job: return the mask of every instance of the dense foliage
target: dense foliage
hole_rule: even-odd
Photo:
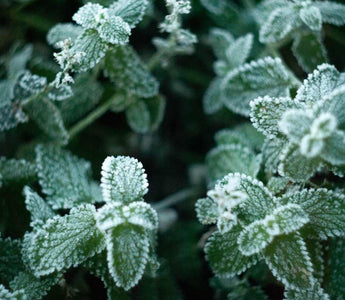
[[[238,299],[309,299],[314,300],[345,299],[344,277],[345,259],[345,58],[345,4],[333,1],[291,0],[193,0],[61,0],[4,0],[0,2],[2,24],[0,28],[0,278],[0,299]]]

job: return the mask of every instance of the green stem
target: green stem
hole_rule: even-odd
[[[173,206],[189,198],[195,197],[199,196],[201,192],[200,189],[196,188],[192,187],[194,188],[188,188],[178,191],[178,192],[168,196],[162,200],[158,202],[153,204],[153,208],[157,210],[162,210],[169,207]]]
[[[74,137],[92,123],[106,113],[113,103],[113,98],[109,98],[108,100],[103,103],[90,113],[90,114],[80,121],[69,130],[69,135],[71,140]]]

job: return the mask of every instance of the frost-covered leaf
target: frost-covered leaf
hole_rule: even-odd
[[[320,11],[317,7],[311,5],[309,6],[303,7],[299,12],[300,17],[301,19],[311,30],[316,31],[320,31],[322,26],[322,17]]]
[[[151,98],[140,99],[136,101],[129,106],[126,111],[126,115],[127,121],[132,130],[139,133],[146,133],[154,131],[158,128],[163,119],[164,115],[165,107],[165,98],[159,95]]]
[[[219,28],[213,28],[210,33],[210,43],[212,47],[214,52],[218,59],[225,60],[226,58],[226,51],[227,49],[234,40],[234,39],[230,32],[226,30]]]
[[[90,179],[90,163],[73,155],[67,151],[58,148],[53,146],[45,146],[41,145],[36,148],[37,157],[36,158],[39,181],[43,191],[47,196],[47,202],[51,205],[53,209],[70,208],[76,205],[87,202],[91,203],[100,201],[100,195],[95,195],[91,180]]]
[[[159,85],[157,81],[146,68],[135,51],[129,46],[119,46],[107,53],[105,64],[105,73],[111,80],[115,82],[118,87],[126,91],[130,94],[140,97],[147,98],[155,96],[158,92],[158,87]]]
[[[46,87],[47,83],[47,79],[44,77],[39,76],[31,73],[27,71],[28,72],[23,73],[18,82],[19,86],[23,89],[29,93],[33,95],[38,93],[40,92]]]
[[[35,276],[41,276],[50,274],[56,271],[60,271],[68,268],[72,266],[77,266],[88,258],[100,252],[104,249],[104,238],[100,231],[96,228],[96,222],[94,215],[96,211],[93,205],[87,204],[71,209],[69,214],[62,217],[58,216],[48,220],[44,226],[33,234],[27,245],[28,260]]]
[[[120,202],[112,202],[107,204],[100,209],[98,211],[96,215],[97,225],[100,230],[104,232],[110,229],[114,228],[123,224],[130,224],[142,227],[148,230],[157,230],[158,226],[158,217],[156,211],[148,204],[144,202],[140,201],[141,202],[133,202],[128,205],[122,206]]]
[[[304,242],[306,242],[307,250],[310,256],[313,266],[314,273],[313,274],[316,279],[320,282],[323,282],[325,274],[325,248],[323,242],[319,240],[315,239],[308,239]]]
[[[88,112],[99,102],[103,92],[103,89],[100,83],[99,83],[87,74],[81,74],[75,78],[75,83],[72,88],[73,95],[69,98],[56,104],[60,110],[63,119],[66,124],[70,124],[78,120],[82,117]]]
[[[317,66],[322,64],[327,61],[327,52],[320,37],[316,34],[312,32],[302,32],[304,33],[299,33],[295,36],[292,48],[293,53],[297,60],[299,64],[305,72],[312,72]]]
[[[289,179],[282,177],[271,177],[268,182],[267,185],[267,186],[272,193],[274,194],[278,194],[285,190],[286,189],[289,182]]]
[[[207,170],[207,174],[210,185],[214,185],[215,182],[223,177],[229,173],[236,173],[236,172],[245,174],[255,178],[260,169],[261,161],[261,156],[256,155],[254,152],[247,148],[237,144],[231,144],[229,145],[222,145],[217,147],[208,153],[206,158]]]
[[[260,151],[263,145],[265,137],[255,128],[249,123],[243,123],[231,129],[224,129],[217,132],[215,136],[216,143],[219,145],[228,144],[240,144],[251,149]]]
[[[240,227],[234,227],[232,230],[224,234],[218,232],[214,232],[208,240],[206,244],[204,249],[206,254],[206,258],[208,261],[213,271],[217,276],[224,277],[231,277],[242,273],[248,268],[253,265],[257,263],[258,259],[257,255],[247,256],[243,255],[238,248],[237,241],[239,235],[241,231]]]
[[[221,88],[223,78],[219,77],[216,77],[216,78],[212,80],[203,97],[203,107],[206,114],[212,114],[218,111],[222,108],[223,104],[223,94]]]
[[[248,34],[244,36],[237,39],[230,44],[226,51],[226,57],[229,68],[235,68],[243,64],[247,59],[250,54],[251,49],[253,44],[253,36],[252,34]]]
[[[105,55],[108,48],[108,44],[101,39],[96,29],[86,29],[77,39],[71,50],[76,53],[79,52],[84,53],[78,66],[78,71],[86,71],[94,67]]]
[[[262,1],[254,8],[253,12],[253,16],[258,24],[262,26],[268,19],[274,10],[286,6],[286,0],[265,0],[263,1]]]
[[[12,292],[8,290],[1,284],[0,285],[0,299],[5,300],[28,300],[28,299],[25,294],[23,290],[16,291]]]
[[[343,299],[345,296],[345,286],[343,283],[345,279],[345,275],[344,271],[345,265],[345,238],[337,238],[330,241],[329,250],[329,257],[327,265],[327,269],[329,270],[328,281],[325,288],[328,293],[332,299]]]
[[[281,60],[277,58],[266,57],[266,58],[246,64],[228,73],[223,82],[222,87],[224,90],[224,104],[231,110],[237,113],[247,116],[250,114],[250,109],[249,102],[254,99],[260,96],[282,97],[289,96],[289,89],[291,82],[289,75]]]
[[[331,1],[317,1],[313,2],[313,6],[316,6],[320,10],[322,17],[322,21],[326,23],[329,23],[335,25],[340,26],[345,24],[345,5]]]
[[[297,94],[295,98],[296,101],[314,103],[322,99],[332,92],[337,85],[340,74],[339,73],[334,66],[326,64],[322,64],[312,73],[308,75],[308,78],[304,80],[303,85],[298,89]]]
[[[0,104],[0,131],[3,131],[11,129],[17,126],[18,124],[27,122],[28,120],[27,116],[26,115],[18,104],[19,103],[13,103],[9,102],[9,103]]]
[[[329,295],[325,293],[325,292],[318,282],[315,282],[312,288],[304,290],[297,290],[289,289],[284,292],[285,299],[288,300],[304,300],[308,299],[317,300],[330,300],[330,299]]]
[[[125,23],[121,17],[114,16],[109,18],[99,26],[98,31],[101,38],[105,42],[111,43],[112,44],[116,44],[123,45],[129,42],[129,38],[131,31],[130,27],[126,22]]]
[[[22,159],[7,159],[4,157],[0,157],[0,172],[2,179],[0,180],[4,183],[11,182],[29,182],[35,180],[37,176],[35,166],[34,164],[26,160]]]
[[[263,183],[244,174],[234,173],[236,174],[229,174],[217,183],[215,188],[216,194],[212,196],[224,201],[228,201],[231,197],[235,197],[234,191],[237,191],[241,193],[242,200],[239,207],[235,207],[242,213],[241,216],[246,222],[250,223],[259,219],[263,219],[266,215],[271,213],[275,207],[275,199],[271,193],[263,184]]]
[[[107,299],[112,300],[130,300],[130,296],[122,289],[117,287],[114,283],[113,279],[109,272],[109,269],[107,264],[107,260],[106,251],[104,251],[88,259],[85,263],[84,261],[83,265],[90,273],[98,277],[103,281],[104,285],[107,290]]]
[[[324,146],[321,155],[321,157],[331,164],[334,165],[341,165],[345,164],[345,133],[342,131],[337,130],[337,131],[328,138],[324,140]]]
[[[106,235],[107,258],[109,270],[117,286],[121,287],[128,290],[137,284],[143,275],[148,260],[149,248],[149,240],[145,231],[142,227],[133,225],[120,225],[112,229]]]
[[[47,43],[55,47],[57,43],[63,41],[67,39],[72,39],[70,40],[75,41],[77,39],[79,35],[83,33],[83,31],[82,27],[71,23],[59,23],[54,26],[54,27],[50,29],[47,35]]]
[[[30,45],[27,45],[22,49],[14,54],[10,59],[8,65],[8,72],[7,76],[9,80],[15,80],[20,73],[26,69],[26,65],[30,58],[31,58],[33,50],[33,46],[29,44]]]
[[[219,215],[217,204],[211,199],[209,198],[202,198],[197,201],[195,205],[195,208],[198,220],[203,224],[211,224],[216,223],[217,219]]]
[[[238,241],[240,251],[245,255],[251,255],[257,253],[265,248],[268,244],[272,242],[274,237],[278,235],[291,233],[299,229],[309,221],[308,216],[299,205],[293,204],[289,204],[284,206],[281,206],[274,210],[273,213],[267,216],[262,220],[255,221],[246,227],[244,229],[239,236]]]
[[[301,142],[302,138],[309,133],[311,127],[313,122],[313,117],[312,111],[304,109],[289,109],[282,114],[279,122],[278,123],[278,127],[281,132],[288,137],[289,141],[297,144]]]
[[[102,172],[101,185],[103,192],[104,201],[109,202],[116,201],[124,203],[135,202],[133,201],[140,200],[148,191],[148,183],[146,174],[142,164],[137,159],[124,156],[116,156],[118,157],[109,156],[104,160],[102,167]]]
[[[303,190],[300,192],[293,193],[282,197],[282,202],[289,203],[295,203],[299,205],[308,213],[309,221],[306,227],[307,230],[311,230],[314,234],[317,234],[320,238],[325,239],[328,237],[343,236],[345,233],[344,229],[345,227],[345,196],[325,189],[318,189],[316,190],[312,189],[310,190]]]
[[[22,261],[21,250],[21,244],[19,240],[7,238],[2,238],[0,235],[0,281],[7,284],[20,272],[24,270],[24,266]]]
[[[141,21],[143,17],[146,12],[148,5],[148,1],[146,0],[118,0],[111,5],[110,4],[109,10],[110,8],[110,13],[120,17],[133,28]]]
[[[86,28],[93,28],[93,29],[97,28],[102,21],[107,17],[107,10],[100,5],[101,4],[93,3],[87,3],[87,4],[79,8],[79,10],[73,15],[72,19],[78,24]]]
[[[16,290],[23,290],[28,299],[29,300],[38,300],[47,295],[47,294],[52,287],[57,284],[61,277],[61,275],[54,274],[46,277],[37,278],[32,274],[28,272],[20,272],[16,277],[10,284],[11,289]]]
[[[301,237],[297,234],[293,233],[294,234],[284,235],[276,237],[272,243],[268,245],[264,252],[265,261],[275,277],[283,283],[286,288],[297,289],[307,289],[312,287],[314,279],[312,278],[313,270],[310,258],[307,252],[305,243]]]
[[[301,22],[298,15],[294,9],[292,3],[285,2],[284,7],[278,8],[272,11],[269,17],[265,23],[261,26],[259,38],[261,43],[274,43],[279,41],[285,38],[290,34],[298,27],[299,27]]]
[[[28,103],[25,107],[25,112],[29,117],[30,119],[34,121],[41,131],[50,139],[58,143],[63,145],[67,143],[69,137],[66,128],[65,128],[61,114],[57,107],[46,97],[40,97]]]
[[[63,85],[58,88],[54,88],[51,90],[50,90],[48,94],[47,93],[49,99],[56,101],[61,101],[71,97],[73,94],[71,86],[67,85]]]
[[[268,96],[257,98],[250,102],[251,112],[250,116],[254,127],[259,131],[263,133],[270,138],[276,137],[280,132],[279,126],[278,126],[284,112],[290,109],[302,107],[300,103],[290,98],[272,98]]]
[[[23,191],[25,198],[25,204],[27,209],[30,213],[31,221],[30,226],[34,227],[39,224],[44,224],[48,219],[52,218],[55,214],[49,205],[35,192],[29,187],[25,186],[23,190]]]
[[[308,180],[320,167],[320,160],[316,158],[308,159],[300,153],[298,146],[288,145],[281,154],[279,158],[280,162],[278,168],[280,175],[288,178],[295,182],[302,182]]]
[[[262,150],[263,160],[266,172],[269,173],[273,174],[277,172],[280,161],[280,159],[282,152],[283,152],[287,142],[285,139],[279,138],[269,139],[267,138],[263,146]]]

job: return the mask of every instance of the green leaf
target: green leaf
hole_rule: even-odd
[[[27,300],[27,299],[26,295],[25,295],[23,290],[15,291],[16,292],[11,292],[5,288],[1,283],[0,286],[0,299],[5,300]]]
[[[78,158],[67,151],[58,148],[53,146],[45,146],[41,145],[36,148],[37,157],[36,158],[39,181],[43,191],[47,196],[47,202],[51,205],[53,209],[70,208],[82,203],[93,203],[101,200],[101,195],[96,195],[90,177],[90,163],[84,160]]]
[[[250,117],[254,127],[259,131],[263,133],[271,139],[275,138],[280,132],[279,126],[278,126],[284,112],[290,109],[296,108],[301,108],[302,106],[300,103],[290,98],[272,98],[268,96],[257,98],[250,102],[251,112]]]
[[[65,124],[71,124],[80,119],[96,106],[96,104],[100,101],[103,91],[102,85],[95,80],[87,74],[81,74],[75,78],[75,83],[72,88],[73,95],[65,101],[58,102],[56,104],[60,111]]]
[[[274,237],[283,234],[294,232],[299,229],[309,221],[308,216],[299,205],[293,204],[287,204],[287,205],[276,208],[273,213],[265,217],[263,220],[259,220],[252,223],[243,230],[239,236],[238,241],[240,251],[245,255],[252,255],[264,249],[269,244],[272,242]]]
[[[25,204],[27,209],[30,213],[31,220],[30,224],[32,227],[39,226],[45,223],[48,219],[52,218],[55,214],[49,205],[35,192],[29,187],[25,186],[23,190],[23,191],[25,198]]]
[[[65,127],[63,121],[61,114],[58,108],[48,99],[44,97],[39,97],[28,103],[25,107],[25,111],[29,118],[33,120],[42,132],[50,139],[62,145],[66,144],[69,137]]]
[[[320,11],[317,7],[311,5],[309,6],[304,7],[299,11],[299,15],[301,19],[311,30],[316,31],[320,31],[322,27],[322,17]]]
[[[316,158],[308,159],[300,153],[298,146],[291,145],[287,145],[287,146],[282,152],[279,158],[280,162],[278,168],[280,175],[288,178],[295,182],[303,182],[309,179],[316,171],[320,169],[321,165],[320,160]]]
[[[281,201],[284,203],[294,203],[300,205],[304,211],[308,212],[309,220],[306,228],[316,234],[322,239],[326,239],[328,237],[342,236],[345,232],[344,230],[345,226],[345,197],[341,194],[336,193],[325,189],[318,189],[316,190],[312,189],[310,190],[304,190],[283,196]]]
[[[275,199],[269,190],[261,182],[243,174],[234,173],[236,174],[229,174],[217,183],[215,190],[218,194],[219,200],[228,201],[232,197],[236,197],[234,192],[238,191],[242,193],[243,200],[237,208],[241,214],[242,219],[248,224],[259,219],[263,219],[268,214],[272,213],[275,207]]]
[[[250,114],[250,109],[249,102],[254,99],[261,96],[282,97],[289,96],[289,89],[291,82],[289,75],[281,60],[277,58],[266,57],[257,61],[253,61],[250,63],[239,67],[228,73],[223,82],[222,87],[224,90],[224,96],[223,101],[227,108],[237,113],[247,116]]]
[[[134,50],[129,46],[119,46],[107,53],[105,64],[105,74],[113,81],[114,81],[119,88],[124,90],[133,95],[139,97],[147,98],[155,96],[158,92],[158,87],[159,85],[157,81],[147,69],[147,68],[142,62],[140,58]]]
[[[99,26],[98,31],[101,39],[105,42],[111,43],[112,44],[116,44],[123,45],[128,43],[131,32],[130,26],[125,22],[123,20],[121,17],[113,16],[115,17],[110,17],[104,22]]]
[[[83,32],[83,31],[82,27],[71,23],[59,23],[50,29],[47,35],[47,43],[55,47],[58,42],[63,41],[67,39],[71,39],[71,41],[75,41]]]
[[[215,136],[216,143],[219,145],[228,144],[240,144],[251,149],[259,151],[263,147],[265,137],[253,127],[251,123],[247,122],[237,126],[231,129],[224,129],[217,132]]]
[[[206,158],[208,180],[211,186],[215,184],[215,182],[223,177],[229,173],[236,173],[236,172],[245,174],[255,178],[258,173],[260,169],[261,161],[261,156],[254,153],[254,152],[247,148],[237,144],[231,144],[227,145],[221,145],[209,152]]]
[[[238,67],[244,63],[246,61],[250,54],[251,48],[252,50],[253,40],[253,36],[252,34],[248,34],[244,36],[237,39],[230,44],[226,51],[226,57],[227,63],[231,69]]]
[[[4,157],[0,157],[0,167],[1,181],[6,184],[6,183],[17,182],[25,182],[27,183],[35,180],[37,176],[36,171],[35,165],[27,160],[21,159],[7,159]]]
[[[110,231],[106,235],[107,259],[110,272],[117,286],[128,290],[137,284],[143,275],[148,260],[149,250],[149,240],[147,235],[142,227],[133,225],[120,225]]]
[[[7,76],[9,80],[16,80],[17,76],[23,71],[26,69],[26,66],[32,55],[33,50],[33,46],[31,44],[24,46],[21,50],[15,53],[10,59],[8,65],[8,72]]]
[[[329,249],[329,258],[327,268],[329,270],[328,281],[326,284],[326,290],[332,299],[341,299],[345,297],[345,286],[343,283],[345,279],[345,275],[344,271],[345,265],[345,242],[344,238],[338,238],[330,240]]]
[[[138,133],[146,133],[154,131],[158,128],[163,119],[164,115],[165,107],[165,97],[159,96],[144,99],[140,99],[136,101],[129,106],[126,111],[126,115],[127,121],[132,130]]]
[[[322,99],[334,90],[337,85],[339,78],[340,74],[334,66],[327,64],[319,65],[315,71],[307,76],[309,77],[304,81],[302,86],[298,90],[296,95],[295,100],[301,102],[314,103]]]
[[[51,288],[59,282],[61,275],[54,274],[43,278],[37,278],[32,274],[28,272],[21,272],[12,282],[11,280],[10,286],[12,290],[23,290],[28,299],[38,300],[47,295]]]
[[[303,137],[309,133],[312,126],[314,117],[313,112],[307,109],[288,109],[281,115],[281,119],[278,122],[278,126],[281,132],[286,135],[289,140],[290,141],[296,144],[300,143]]]
[[[303,300],[307,299],[320,300],[330,300],[330,298],[325,292],[318,282],[315,282],[312,288],[311,289],[301,290],[297,290],[289,289],[284,292],[285,299],[288,300]]]
[[[155,210],[148,204],[144,202],[141,201],[137,202],[133,202],[128,205],[122,206],[120,202],[115,202],[109,203],[99,209],[96,215],[97,225],[100,230],[106,233],[110,229],[112,229],[123,224],[130,224],[142,227],[150,231],[156,231],[158,228],[158,216]]]
[[[285,2],[284,7],[278,8],[272,11],[267,20],[260,28],[259,37],[260,42],[265,43],[273,43],[278,42],[286,38],[290,34],[297,28],[299,27],[301,22],[298,15],[295,10],[292,3]]]
[[[323,282],[325,275],[325,251],[324,246],[322,241],[314,239],[307,239],[306,242],[307,250],[310,256],[313,266],[314,272],[314,276],[319,282]]]
[[[210,264],[211,268],[216,275],[222,277],[231,277],[240,274],[253,265],[257,263],[258,259],[257,255],[248,256],[244,256],[240,251],[237,244],[237,240],[241,230],[239,227],[233,227],[232,230],[224,234],[218,232],[214,232],[208,240],[206,244],[204,249],[206,254],[206,258]]]
[[[134,28],[136,24],[138,24],[143,18],[144,14],[145,14],[149,4],[147,0],[118,0],[115,2],[109,7],[110,13],[120,17],[126,22],[130,25],[131,28]]]
[[[265,261],[275,277],[284,284],[286,288],[291,289],[303,290],[311,288],[314,280],[312,276],[313,270],[310,258],[307,252],[305,243],[301,237],[297,234],[292,234],[275,237],[274,241],[266,248],[264,253]]]
[[[42,276],[50,274],[56,271],[67,269],[72,266],[76,266],[80,264],[88,258],[100,252],[104,249],[104,238],[100,231],[97,229],[94,215],[96,211],[93,205],[85,204],[71,209],[70,214],[63,216],[56,216],[48,221],[42,228],[36,231],[26,245],[30,266],[33,271],[35,276]]]
[[[109,272],[109,269],[107,263],[106,251],[102,251],[101,253],[94,256],[88,259],[83,265],[92,274],[98,277],[103,281],[104,285],[107,290],[107,299],[112,300],[129,300],[130,296],[120,288],[114,285],[114,281]]]
[[[340,26],[345,24],[345,5],[331,1],[317,1],[313,2],[313,6],[316,6],[320,10],[322,17],[322,21],[326,23],[329,23],[335,25]]]
[[[214,52],[218,59],[225,60],[226,58],[226,51],[230,45],[232,43],[233,43],[234,39],[230,32],[226,30],[219,28],[213,28],[210,32],[210,44],[212,47]]]
[[[86,71],[94,67],[105,55],[108,48],[108,44],[101,39],[96,29],[86,29],[76,40],[71,50],[71,51],[75,53],[79,52],[83,53],[80,63],[78,67],[77,71]]]
[[[203,107],[206,114],[212,114],[218,111],[222,108],[223,104],[223,96],[221,88],[223,78],[219,77],[215,77],[217,78],[213,79],[205,92],[203,98]]]
[[[0,131],[3,131],[11,129],[17,126],[18,124],[27,122],[28,118],[20,106],[16,102],[12,103],[8,103],[0,104]]]
[[[219,214],[217,205],[212,199],[208,198],[204,198],[200,199],[196,202],[195,207],[196,212],[199,222],[205,225],[208,224],[213,224],[217,222],[217,218],[219,217]]]
[[[297,60],[299,65],[302,67],[305,72],[311,72],[323,63],[327,62],[327,52],[324,46],[320,36],[312,32],[302,32],[304,33],[299,33],[295,36],[292,48],[293,53]]]
[[[8,238],[2,238],[0,235],[0,281],[7,284],[20,272],[24,270],[24,266],[22,261],[21,248],[21,244],[19,240],[12,239]]]
[[[267,138],[263,146],[262,150],[263,160],[265,168],[266,173],[270,173],[273,174],[277,172],[278,170],[278,165],[279,167],[281,153],[285,147],[287,142],[286,140],[282,138],[278,138],[270,139]]]
[[[345,133],[342,131],[338,130],[334,133],[328,138],[324,140],[324,145],[323,149],[321,153],[321,157],[331,164],[334,165],[341,165],[345,164]]]
[[[100,5],[101,4],[93,3],[87,3],[87,4],[79,8],[77,12],[73,15],[72,19],[78,24],[86,28],[90,28],[94,29],[98,27],[102,20],[103,21],[107,16],[107,10]]]
[[[141,199],[148,191],[148,182],[146,173],[141,162],[134,158],[123,156],[116,156],[118,157],[108,156],[103,163],[101,175],[102,175],[101,182],[101,186],[102,188],[104,201],[109,202],[115,201],[125,203],[133,202]]]

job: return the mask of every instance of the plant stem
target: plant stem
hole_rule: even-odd
[[[99,118],[105,113],[106,113],[113,103],[113,98],[109,98],[108,100],[103,103],[94,110],[87,116],[83,119],[80,121],[69,130],[69,136],[71,140],[74,137],[80,132],[92,123]]]
[[[162,200],[158,202],[153,204],[153,208],[157,210],[161,210],[175,205],[189,198],[193,197],[197,197],[199,196],[201,192],[199,188],[191,187],[193,188],[187,188],[179,191],[173,194],[168,196]]]

